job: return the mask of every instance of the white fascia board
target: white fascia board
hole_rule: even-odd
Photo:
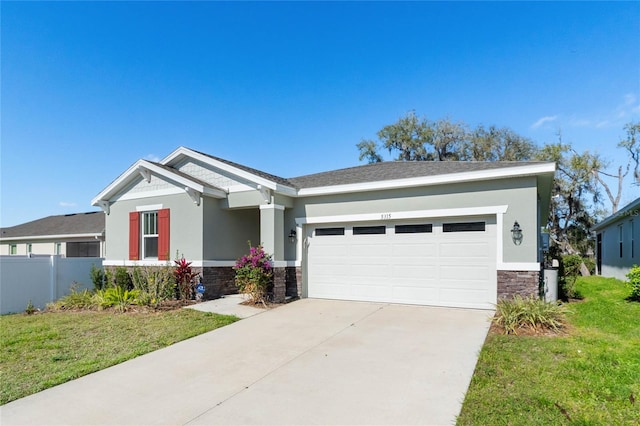
[[[188,187],[202,194],[217,198],[226,198],[226,192],[222,190],[203,186],[203,185],[159,167],[145,160],[139,160],[135,163],[92,200],[92,205],[98,205],[99,200],[108,200],[113,196],[138,174],[138,170],[141,168],[147,169],[157,175],[164,177],[177,183],[185,187]],[[125,197],[120,198],[125,200]]]
[[[537,175],[551,173],[555,173],[555,163],[546,163],[496,169],[468,172],[440,175],[381,181],[311,188],[299,189],[297,196],[315,196],[357,192],[396,189],[406,188],[420,186],[426,186],[484,180]]]
[[[541,268],[540,263],[534,262],[498,262],[496,266],[497,270],[508,271],[540,271]]]
[[[509,207],[505,205],[498,205],[496,206],[490,206],[463,208],[425,210],[394,212],[381,212],[362,214],[341,215],[329,216],[305,217],[295,218],[296,224],[299,226],[310,224],[337,223],[345,223],[371,221],[386,221],[416,219],[426,218],[470,216],[504,214]]]
[[[273,190],[279,193],[292,196],[296,196],[296,189],[282,185],[272,181],[246,171],[235,167],[229,164],[216,160],[210,157],[193,151],[184,147],[180,147],[160,162],[161,164],[166,165],[177,158],[184,155],[185,156],[190,157],[236,176],[240,177]]]
[[[104,200],[108,200],[123,186],[130,180],[133,175],[138,173],[137,170],[143,160],[138,160],[123,173],[97,195],[91,202],[92,206],[97,206],[99,201]]]
[[[46,240],[57,239],[84,238],[94,238],[94,239],[102,237],[104,233],[87,233],[85,234],[70,234],[48,235],[30,236],[12,237],[8,237],[0,238],[0,242],[17,241],[31,241]]]

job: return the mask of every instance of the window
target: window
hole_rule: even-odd
[[[11,255],[17,255],[17,244],[10,244],[9,253]]]
[[[153,258],[158,258],[158,211],[154,212],[146,212],[142,213],[142,257],[146,259]]]
[[[129,260],[151,259],[164,260],[169,260],[170,246],[170,209],[160,209],[155,211],[135,211],[129,213]]]
[[[329,236],[344,235],[345,233],[345,228],[341,227],[336,227],[334,228],[317,228],[315,231],[316,236]]]
[[[58,242],[56,243],[55,244],[55,255],[61,255],[62,253],[62,244]]]
[[[485,231],[485,222],[465,222],[461,223],[443,223],[443,232],[481,232]]]
[[[27,245],[27,254],[32,254],[32,245],[33,244],[29,243]]]
[[[411,225],[395,225],[395,234],[421,233],[432,233],[432,224],[413,224]]]
[[[100,257],[100,242],[96,241],[92,241],[88,242],[70,242],[66,243],[66,257]]]
[[[631,258],[634,258],[635,256],[634,243],[634,223],[632,219],[630,222],[630,232],[631,254]]]
[[[366,226],[354,227],[353,230],[353,235],[366,235],[381,234],[385,234],[386,232],[386,228],[385,224],[380,226]]]
[[[623,226],[621,223],[618,227],[619,241],[619,257],[622,258],[623,256]]]

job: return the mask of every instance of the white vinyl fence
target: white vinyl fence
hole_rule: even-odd
[[[93,288],[90,274],[91,266],[102,267],[102,258],[67,258],[59,256],[0,256],[0,314],[23,312],[30,302],[37,308],[44,308],[47,303],[54,301],[70,292],[72,284],[77,283],[78,289]]]

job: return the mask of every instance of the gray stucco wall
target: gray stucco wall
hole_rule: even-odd
[[[597,232],[602,236],[602,264],[600,275],[607,277],[611,277],[626,281],[626,275],[634,264],[640,264],[640,256],[638,244],[640,240],[640,218],[626,215],[621,215],[620,219],[615,221],[605,228]],[[620,256],[619,241],[619,227],[622,226],[623,240],[622,257]],[[632,251],[632,243],[634,246]]]
[[[285,212],[285,230],[295,229],[295,218],[325,216],[399,212],[404,211],[467,208],[504,205],[508,205],[503,224],[503,262],[538,262],[538,240],[539,230],[537,208],[537,186],[535,177],[523,177],[490,181],[472,182],[406,189],[311,197],[296,199],[294,208]],[[524,238],[520,246],[514,245],[511,239],[511,229],[516,219],[523,230]],[[291,244],[285,244],[286,259],[295,259],[295,247]]]
[[[260,243],[260,213],[258,208],[230,210],[226,209],[226,201],[206,198],[203,200],[204,210],[203,243],[205,260],[235,260],[248,252],[248,240],[255,246]]]
[[[128,249],[129,237],[129,212],[137,211],[135,207],[161,204],[163,208],[170,208],[170,259],[174,258],[177,251],[188,260],[202,260],[203,248],[203,234],[202,230],[203,216],[203,202],[199,207],[185,194],[180,194],[129,200],[119,200],[111,205],[110,214],[106,215],[106,259],[115,261],[128,260],[129,253]]]

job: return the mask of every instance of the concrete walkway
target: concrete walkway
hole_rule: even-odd
[[[0,422],[3,426],[22,424],[50,425],[131,424],[207,425],[256,424],[378,424],[399,425],[406,424],[437,425],[454,424],[488,329],[491,312],[485,311],[310,299],[303,299],[237,322],[233,324],[8,404],[0,408]]]

